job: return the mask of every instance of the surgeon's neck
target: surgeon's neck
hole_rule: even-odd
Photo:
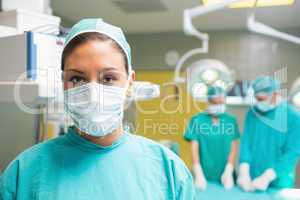
[[[115,131],[110,134],[105,136],[99,137],[92,136],[85,133],[76,128],[77,131],[81,136],[90,141],[101,146],[111,146],[114,142],[118,140],[123,133],[123,127],[119,127],[119,128],[115,130]]]
[[[217,116],[212,115],[212,122],[215,126],[216,125],[219,123],[219,117]]]

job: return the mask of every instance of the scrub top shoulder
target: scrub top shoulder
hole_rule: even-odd
[[[87,199],[91,200],[96,199],[110,199],[114,200],[129,199],[135,200],[148,199],[191,200],[194,198],[194,190],[192,177],[188,169],[178,156],[166,148],[150,140],[140,136],[124,133],[118,141],[108,147],[102,147],[87,140],[75,132],[74,128],[70,128],[66,135],[48,141],[34,146],[23,152],[9,165],[0,178],[0,200],[33,200],[37,199],[48,200],[52,199],[61,200],[65,199],[80,200]]]

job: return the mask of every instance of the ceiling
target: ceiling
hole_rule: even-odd
[[[165,32],[182,31],[182,15],[183,9],[200,5],[200,0],[83,0],[52,0],[52,5],[55,15],[62,17],[64,23],[70,25],[82,18],[91,17],[102,17],[104,20],[122,27],[128,33]],[[219,30],[242,29],[246,29],[246,18],[250,10],[248,9],[225,9],[203,16],[199,17],[194,20],[194,24],[201,30]],[[257,20],[276,28],[287,29],[300,28],[300,0],[295,0],[296,2],[291,6],[275,7],[261,8],[257,9]]]

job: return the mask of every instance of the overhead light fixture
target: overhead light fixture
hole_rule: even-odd
[[[266,35],[284,40],[300,45],[300,37],[297,37],[293,35],[287,34],[289,33],[282,32],[271,27],[260,22],[256,21],[255,16],[256,15],[252,14],[248,16],[247,21],[247,26],[250,31]]]
[[[256,2],[256,0],[243,0],[235,3],[233,3],[228,7],[233,8],[250,8],[255,6],[255,2],[256,4],[256,7],[262,7],[279,6],[286,6],[294,4],[295,0],[257,0],[257,3]],[[224,0],[202,0],[203,4],[204,5],[208,5],[222,2]]]
[[[196,83],[192,86],[192,93],[191,93],[194,98],[196,99],[200,99],[206,96],[208,88],[206,84],[202,83],[198,83],[200,82]]]
[[[214,82],[218,79],[219,75],[217,71],[213,69],[208,69],[203,72],[201,77],[204,82],[208,84],[212,84]]]
[[[191,64],[187,69],[187,90],[195,99],[200,100],[207,100],[207,91],[210,86],[218,86],[224,88],[224,90],[228,91],[232,88],[234,81],[234,72],[227,67],[224,63],[218,60],[212,59],[202,59],[204,60],[199,60]]]
[[[223,90],[226,90],[226,83],[225,82],[221,80],[217,80],[214,84],[217,88],[218,87],[225,89]]]

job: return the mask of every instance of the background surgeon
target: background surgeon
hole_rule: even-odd
[[[203,190],[207,188],[207,181],[222,183],[226,189],[231,189],[234,185],[234,166],[237,154],[237,150],[239,135],[239,131],[236,119],[235,117],[225,112],[226,108],[225,102],[226,94],[222,88],[218,87],[210,87],[207,94],[208,98],[208,106],[205,112],[196,114],[190,121],[184,136],[186,140],[191,142],[193,165],[193,170],[195,177],[195,183],[197,187]]]
[[[293,187],[295,180],[295,170],[297,162],[300,156],[300,120],[299,116],[287,102],[283,100],[279,93],[280,83],[277,79],[267,76],[257,77],[252,86],[255,94],[256,102],[249,110],[246,116],[244,131],[242,139],[238,183],[243,190],[248,191],[258,190],[262,191],[266,190],[269,186],[279,188]]]

